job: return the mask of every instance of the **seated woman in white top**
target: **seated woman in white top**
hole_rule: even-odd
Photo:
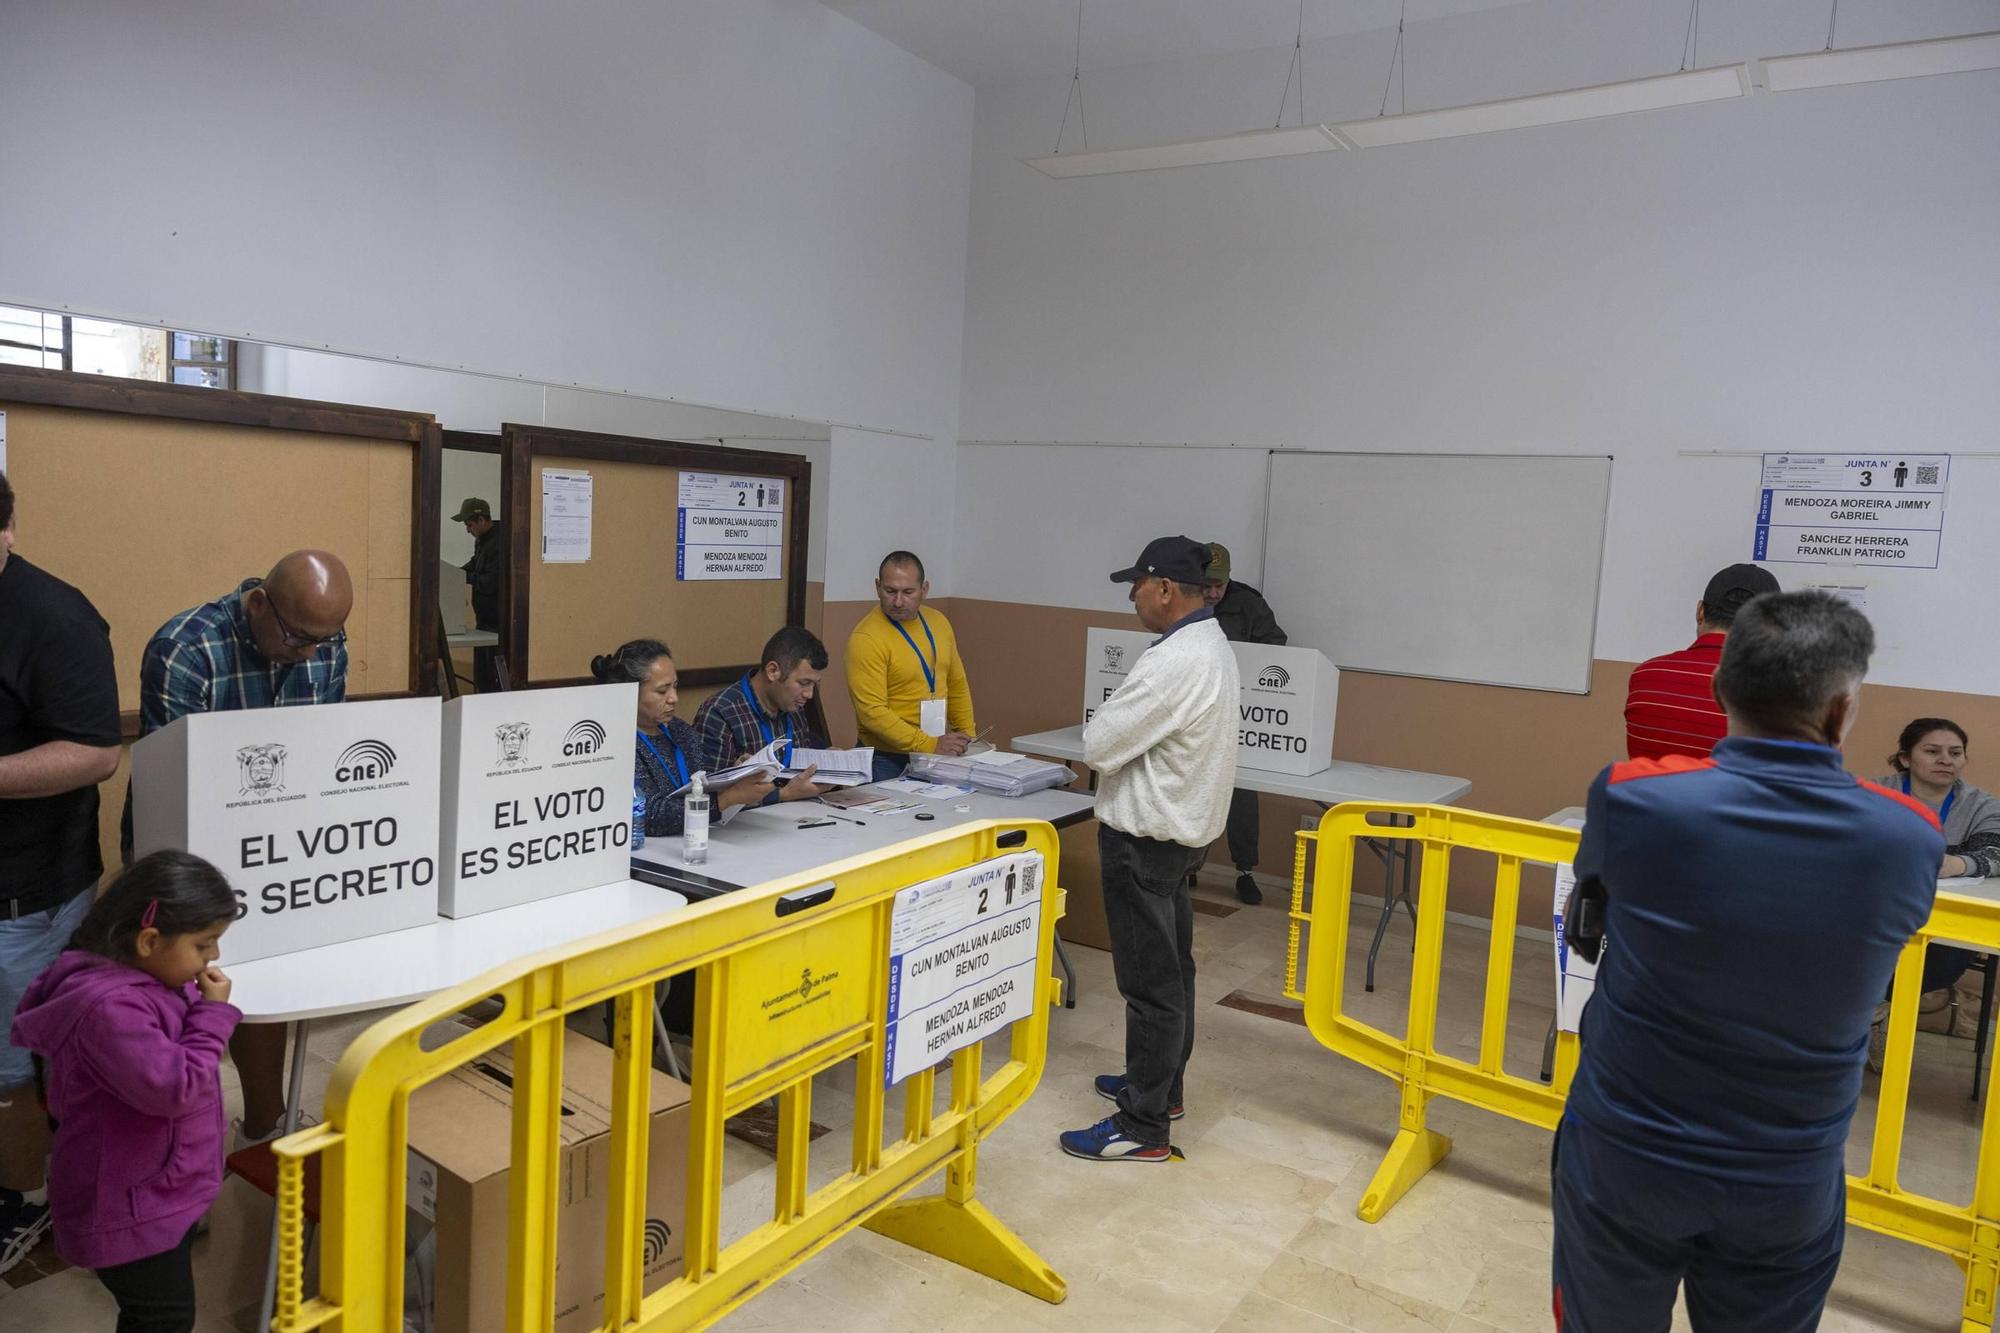
[[[2000,875],[2000,799],[1964,781],[1962,774],[1968,759],[1969,739],[1964,729],[1951,720],[1935,717],[1914,719],[1901,731],[1897,753],[1889,759],[1895,771],[1879,780],[1882,785],[1923,802],[1938,815],[1948,848],[1939,873],[1943,877],[1989,877]],[[1976,954],[1969,950],[1934,944],[1927,950],[1922,991],[1927,992],[1952,984],[1971,964]]]

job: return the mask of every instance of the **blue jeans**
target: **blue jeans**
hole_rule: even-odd
[[[14,1046],[7,1040],[21,996],[33,978],[52,964],[65,947],[95,898],[88,888],[61,905],[13,919],[0,919],[0,1044],[0,1089],[14,1089],[34,1082],[32,1056],[28,1051]]]
[[[876,750],[873,757],[872,781],[885,781],[902,777],[908,767],[908,754]]]
[[[1802,1184],[1754,1184],[1678,1169],[1625,1151],[1573,1120],[1559,1125],[1552,1168],[1555,1235],[1553,1262],[1558,1333],[1668,1333],[1677,1289],[1684,1283],[1690,1323],[1704,1333],[1811,1333],[1816,1327],[1841,1257],[1845,1227],[1845,1186],[1840,1158],[1831,1158],[1821,1178]]]

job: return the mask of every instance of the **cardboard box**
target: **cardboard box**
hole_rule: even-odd
[[[1065,915],[1057,922],[1057,932],[1064,941],[1105,950],[1111,947],[1103,898],[1097,840],[1098,823],[1090,820],[1060,830],[1060,880],[1068,895]]]
[[[414,1250],[435,1231],[433,1333],[486,1333],[504,1326],[509,1200],[512,1064],[509,1044],[424,1087],[409,1101],[409,1246]],[[555,1333],[592,1329],[602,1320],[605,1228],[611,1161],[610,1127],[613,1059],[610,1047],[566,1029],[557,1234]],[[645,1291],[654,1291],[682,1271],[689,1088],[656,1070],[652,1074],[645,1250]]]

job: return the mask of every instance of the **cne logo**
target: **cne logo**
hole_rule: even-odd
[[[672,1235],[670,1226],[661,1219],[650,1217],[645,1220],[643,1231],[643,1266],[649,1269],[666,1258]]]
[[[278,793],[285,791],[284,768],[287,752],[286,746],[274,743],[240,747],[236,755],[239,767],[239,795],[262,795]]]
[[[1291,678],[1289,672],[1279,665],[1271,664],[1262,669],[1258,676],[1258,684],[1263,688],[1281,689],[1287,687]]]
[[[378,780],[386,776],[394,767],[397,757],[395,751],[385,742],[374,739],[365,739],[352,744],[343,751],[336,762],[334,777],[337,782],[348,783]]]
[[[604,744],[607,735],[604,727],[594,720],[584,719],[573,724],[565,734],[562,749],[564,756],[586,756],[596,753]]]

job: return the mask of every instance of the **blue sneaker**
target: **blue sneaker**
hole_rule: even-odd
[[[1169,1144],[1148,1145],[1130,1137],[1117,1128],[1114,1118],[1108,1117],[1085,1129],[1064,1132],[1059,1135],[1059,1144],[1064,1152],[1075,1157],[1101,1161],[1126,1161],[1142,1163],[1157,1163],[1169,1161],[1173,1155]]]
[[[1098,1095],[1114,1103],[1118,1101],[1119,1094],[1128,1081],[1124,1074],[1104,1074],[1094,1078],[1094,1088]],[[1180,1121],[1184,1115],[1184,1106],[1177,1104],[1169,1107],[1168,1118],[1172,1121]]]

